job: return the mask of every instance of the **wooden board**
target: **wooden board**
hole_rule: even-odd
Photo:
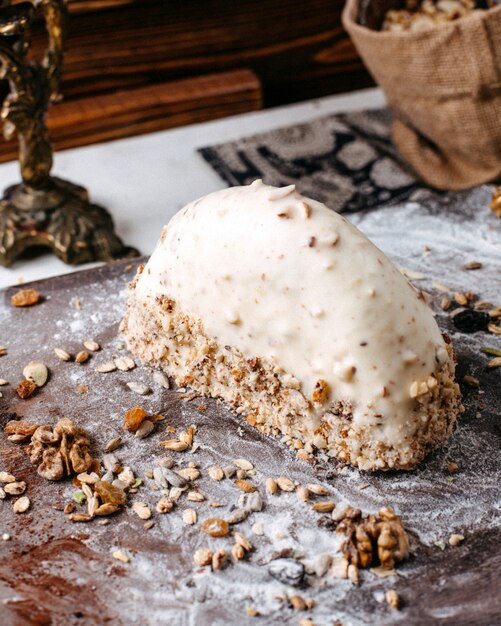
[[[9,443],[0,432],[1,467],[27,482],[32,506],[28,513],[15,515],[8,500],[0,502],[0,532],[12,535],[10,541],[0,541],[0,595],[3,626],[37,624],[167,624],[171,625],[294,624],[309,616],[316,626],[392,624],[418,625],[487,626],[501,622],[499,485],[500,481],[499,371],[485,371],[485,359],[478,347],[497,340],[485,334],[459,335],[439,307],[439,324],[452,334],[459,360],[459,377],[472,372],[481,379],[481,390],[464,387],[465,412],[450,442],[412,473],[366,474],[320,458],[314,465],[298,461],[292,451],[273,438],[264,437],[217,400],[181,398],[176,389],[166,391],[154,386],[150,369],[140,366],[130,372],[96,373],[97,364],[125,352],[116,331],[124,309],[127,282],[133,277],[136,265],[126,261],[35,283],[45,301],[30,309],[12,309],[9,298],[17,287],[0,293],[0,342],[7,347],[7,355],[0,358],[0,376],[12,383],[1,388],[2,424],[15,412],[17,416],[52,423],[66,415],[85,428],[92,438],[94,455],[100,456],[108,439],[120,435],[125,442],[116,455],[146,482],[130,497],[125,511],[113,517],[108,526],[70,523],[60,509],[70,500],[74,488],[69,481],[50,483],[37,475],[21,446]],[[393,504],[411,535],[411,558],[398,567],[396,576],[384,579],[364,570],[359,587],[345,580],[309,575],[300,589],[277,582],[268,574],[268,563],[279,554],[293,554],[304,564],[323,553],[335,554],[337,544],[329,516],[317,514],[291,494],[269,497],[263,488],[266,477],[285,475],[301,484],[322,482],[336,502],[345,501],[368,512]],[[457,251],[456,240],[468,239],[469,256],[482,249],[487,269],[482,273],[466,273],[460,280],[480,283],[487,298],[495,296],[499,267],[484,213],[439,212],[416,205],[408,209],[389,209],[358,217],[358,223],[403,264],[395,249],[407,238],[402,254],[417,270],[431,259],[419,256],[427,226],[438,232],[437,220],[450,235],[441,242]],[[238,504],[239,492],[230,480],[212,481],[206,472],[211,465],[227,466],[236,457],[250,460],[258,472],[253,479],[264,499],[263,512],[254,513],[237,527],[256,546],[248,559],[215,573],[194,567],[191,555],[201,546],[231,550],[231,538],[211,539],[200,532],[200,522],[210,517],[228,517]],[[172,513],[152,516],[156,524],[148,531],[129,508],[137,498],[154,507],[159,495],[145,474],[164,453],[158,442],[166,437],[166,423],[179,430],[195,423],[198,452],[171,453],[181,467],[194,460],[203,474],[194,487],[208,498],[199,504],[182,500]],[[137,440],[121,428],[124,411],[137,404],[167,417],[146,440]],[[23,366],[32,359],[41,359],[50,367],[50,382],[28,401],[17,398],[12,387],[21,380]],[[59,346],[75,354],[89,337],[98,341],[103,349],[83,365],[58,361],[52,349]],[[301,613],[276,597],[298,594],[315,602],[313,610]],[[132,380],[152,385],[153,393],[145,397],[133,394],[125,384]],[[391,587],[403,598],[401,611],[388,608],[383,594]],[[453,269],[459,261],[454,253],[441,256],[439,240],[431,246],[436,258]],[[198,524],[183,526],[180,512],[190,505],[198,511]],[[452,532],[464,534],[465,542],[453,548],[447,544]],[[114,560],[110,554],[119,548],[131,558],[129,564]],[[458,463],[459,471],[452,475],[446,470],[448,462]],[[209,508],[207,500],[223,502],[223,508]],[[264,534],[254,534],[255,522],[261,522]],[[86,383],[89,392],[80,395],[76,387]],[[254,609],[259,615],[251,618],[247,610]],[[401,234],[413,232],[412,240]]]

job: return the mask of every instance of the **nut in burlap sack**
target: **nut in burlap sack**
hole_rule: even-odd
[[[420,31],[389,32],[380,30],[386,10],[399,8],[398,0],[348,0],[343,13],[343,23],[367,67],[384,91],[395,117],[392,129],[393,140],[403,157],[427,184],[440,189],[459,190],[501,178],[501,6],[482,11],[476,11],[469,16]],[[359,23],[361,15],[365,26]]]

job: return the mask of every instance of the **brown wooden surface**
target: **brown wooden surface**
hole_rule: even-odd
[[[310,464],[296,460],[294,452],[274,437],[265,437],[222,403],[208,398],[181,400],[174,388],[165,391],[156,386],[150,396],[135,396],[125,384],[131,380],[151,384],[151,370],[142,365],[130,372],[95,373],[95,366],[117,354],[118,324],[124,312],[125,283],[133,278],[137,262],[124,261],[35,283],[45,300],[31,309],[13,309],[9,298],[19,287],[0,291],[0,325],[8,355],[1,357],[1,375],[12,383],[1,388],[0,424],[16,415],[35,421],[53,424],[63,416],[69,417],[89,432],[96,457],[101,458],[106,441],[119,435],[124,439],[117,458],[145,480],[137,495],[129,494],[126,510],[112,517],[108,526],[71,523],[61,511],[75,489],[68,480],[49,482],[37,475],[22,445],[11,444],[0,430],[0,468],[27,482],[31,509],[21,516],[12,512],[12,498],[0,502],[0,528],[11,535],[11,541],[0,541],[0,623],[4,626],[52,625],[57,626],[137,625],[276,626],[295,623],[307,616],[318,626],[347,623],[353,626],[493,626],[501,621],[499,574],[501,566],[501,537],[497,491],[500,478],[498,373],[479,374],[487,408],[480,419],[475,418],[477,389],[464,388],[466,412],[450,442],[412,472],[372,473],[347,470],[334,461]],[[397,567],[398,575],[382,579],[364,570],[360,587],[328,575],[320,582],[311,575],[301,589],[279,584],[266,571],[279,546],[310,558],[324,548],[332,533],[333,522],[299,501],[294,493],[267,497],[263,484],[267,477],[284,474],[300,484],[323,482],[336,502],[345,500],[369,513],[385,505],[395,505],[411,536],[411,557]],[[210,539],[200,531],[200,523],[209,517],[228,517],[240,495],[231,480],[212,481],[206,472],[214,464],[224,467],[237,458],[249,459],[258,470],[254,480],[265,500],[264,510],[235,527],[251,539],[255,549],[246,560],[214,574],[195,567],[191,557],[198,547],[231,549],[232,538]],[[158,443],[165,438],[165,423],[179,431],[194,423],[197,427],[195,441],[202,447],[195,453],[170,453],[180,467],[195,460],[203,476],[194,485],[209,499],[224,502],[222,509],[182,500],[169,515],[153,514],[154,527],[146,532],[142,521],[130,511],[133,500],[147,501],[153,509],[160,495],[145,474],[165,452]],[[135,404],[168,417],[146,440],[140,440],[123,430],[123,413]],[[48,384],[27,400],[19,400],[14,391],[24,366],[34,358],[43,360],[51,370]],[[89,337],[98,341],[103,349],[83,365],[59,361],[52,351],[57,345],[75,354]],[[314,601],[314,610],[299,614],[286,602],[272,610],[265,603],[266,594],[299,594]],[[474,372],[485,360],[471,345],[474,338],[453,336],[462,367]],[[390,610],[383,598],[385,590],[395,588],[402,599],[401,611]],[[198,510],[199,522],[192,526],[181,525],[181,511],[189,505]],[[456,548],[446,545],[450,532],[461,532],[466,539]],[[119,548],[131,557],[127,565],[112,559],[111,552]],[[444,468],[451,459],[460,465],[451,482]],[[265,537],[253,534],[250,528],[259,519],[267,530]],[[247,616],[246,607],[257,607],[258,617]],[[286,539],[277,544],[272,536],[280,530]],[[88,393],[77,393],[78,383],[88,384]],[[451,253],[448,264],[454,268],[457,258]]]
[[[49,117],[49,127],[57,150],[155,131],[260,109],[262,101],[260,84],[253,72],[246,70],[237,70],[164,83],[62,102],[51,109]],[[17,141],[0,142],[0,162],[17,158]]]

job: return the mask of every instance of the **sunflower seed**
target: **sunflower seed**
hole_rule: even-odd
[[[193,509],[185,509],[182,514],[182,518],[184,523],[188,525],[192,525],[196,523],[197,521],[197,514],[195,510]]]
[[[327,513],[332,512],[335,507],[335,503],[332,501],[318,501],[320,502],[315,502],[312,506],[313,510],[318,512]]]
[[[157,464],[162,467],[167,467],[165,468],[171,469],[175,466],[175,461],[169,457],[163,457],[159,459],[158,458]]]
[[[105,516],[110,515],[114,513],[118,510],[118,506],[114,504],[109,503],[105,503],[98,507],[95,511],[95,515],[98,516]]]
[[[92,352],[96,352],[100,350],[100,345],[96,342],[92,340],[88,340],[83,342],[84,347],[88,350]]]
[[[103,482],[107,482],[112,483],[114,479],[114,475],[113,472],[109,471],[108,471],[101,477],[101,481]]]
[[[205,500],[205,496],[202,494],[196,491],[189,491],[187,494],[187,500],[195,502],[200,502]]]
[[[238,480],[238,479],[234,481],[234,484],[242,491],[249,493],[253,492],[257,490],[257,487],[251,482],[247,480]]]
[[[88,514],[93,518],[96,512],[96,511],[99,507],[99,500],[97,495],[93,495],[92,497],[88,499]]]
[[[116,437],[112,439],[106,444],[105,451],[106,452],[108,453],[112,452],[121,446],[122,440],[120,437]]]
[[[172,487],[169,491],[168,495],[171,500],[176,501],[180,498],[183,493],[184,493],[185,489],[177,487]]]
[[[232,466],[225,466],[223,469],[224,474],[227,479],[229,479],[233,478],[236,474],[236,468]]]
[[[0,379],[0,386],[4,386],[9,384],[7,380],[3,379]]]
[[[167,449],[179,452],[186,451],[189,446],[188,444],[178,440],[165,440],[167,441],[163,441],[159,442],[160,444],[161,445]]]
[[[16,481],[16,479],[13,475],[8,473],[9,472],[1,471],[0,474],[0,483],[12,483]]]
[[[309,492],[307,488],[301,485],[297,487],[296,492],[297,497],[300,502],[307,502],[309,498]]]
[[[234,461],[233,459],[233,464],[240,468],[240,469],[248,471],[254,469],[252,463],[244,459],[235,459]]]
[[[100,364],[96,367],[96,372],[101,373],[109,373],[114,371],[117,369],[115,363],[111,361],[107,361],[109,362],[104,362]]]
[[[277,483],[281,490],[285,492],[290,492],[294,491],[296,487],[292,480],[284,476],[280,476],[277,480]]]
[[[180,476],[188,481],[193,481],[199,478],[200,476],[200,472],[197,468],[187,467],[189,468],[182,469],[177,471],[178,476]]]
[[[87,351],[83,350],[84,351],[79,351],[75,357],[75,362],[79,364],[82,364],[90,359],[90,355]]]
[[[153,431],[154,427],[154,423],[149,420],[145,420],[139,427],[136,431],[135,433],[135,437],[141,439],[145,438],[146,437]]]
[[[54,352],[59,359],[63,361],[70,361],[72,357],[71,357],[70,353],[69,353],[63,349],[59,348],[54,348]]]
[[[22,496],[22,497],[16,500],[13,505],[13,511],[16,513],[22,513],[26,512],[29,508],[31,503],[30,502],[29,498],[26,496]]]
[[[482,263],[477,261],[470,261],[463,266],[463,269],[468,270],[477,270],[482,268]]]
[[[89,474],[85,472],[84,472],[77,475],[77,479],[82,483],[91,484],[95,484],[99,479],[98,475],[94,473],[93,474]]]
[[[171,470],[166,467],[162,467],[161,470],[164,477],[169,484],[174,487],[181,488],[185,488],[188,484],[187,479],[183,476]]]
[[[137,501],[132,504],[132,509],[140,519],[144,520],[148,520],[152,514],[151,510],[148,505],[144,502]]]
[[[358,567],[353,564],[349,564],[348,569],[348,577],[352,584],[357,585],[360,583],[360,576]]]
[[[242,522],[249,516],[249,511],[245,509],[241,508],[237,508],[232,512],[230,514],[227,518],[226,522],[230,525],[238,524]]]
[[[268,478],[266,481],[266,488],[267,492],[271,495],[275,495],[277,492],[278,486],[276,481],[272,478]]]
[[[329,492],[327,488],[321,485],[317,484],[307,484],[307,489],[312,493],[316,495],[327,495]]]
[[[1,486],[0,489],[0,500],[4,500],[6,498],[6,494],[4,489]]]
[[[156,384],[165,389],[170,389],[170,383],[168,378],[164,372],[159,371],[155,371],[153,374],[153,379]]]
[[[147,395],[151,393],[151,388],[141,383],[135,382],[129,382],[127,383],[126,383],[130,390],[140,395]]]
[[[46,383],[48,376],[48,370],[46,366],[40,361],[31,361],[23,370],[23,374],[26,379],[34,382],[38,387],[42,387]]]

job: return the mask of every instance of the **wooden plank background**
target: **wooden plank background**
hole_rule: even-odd
[[[295,0],[185,0],[179,3],[159,0],[70,0],[69,34],[62,83],[64,103],[53,106],[49,120],[57,149],[181,125],[364,87],[373,83],[341,25],[342,0],[311,0],[307,2]],[[45,38],[43,24],[38,24],[33,30],[33,52],[38,55],[43,49]],[[17,151],[16,141],[0,145],[0,161],[14,158]]]

